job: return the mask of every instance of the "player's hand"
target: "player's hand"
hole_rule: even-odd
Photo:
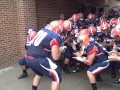
[[[84,62],[83,61],[84,59],[80,57],[72,57],[72,58],[77,60],[78,61]]]
[[[64,52],[66,50],[67,46],[64,46],[60,47],[61,52]]]
[[[107,53],[110,55],[118,54],[117,53],[117,51],[112,51]]]
[[[76,56],[77,56],[81,57],[81,53],[79,52],[74,52],[76,53],[72,53]]]
[[[110,61],[118,61],[118,56],[115,54],[113,54],[108,57]]]

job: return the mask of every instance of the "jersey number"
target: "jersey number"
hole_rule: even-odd
[[[43,39],[47,36],[47,32],[45,32],[42,30],[40,30],[31,42],[31,44],[33,44],[35,46],[39,46]]]

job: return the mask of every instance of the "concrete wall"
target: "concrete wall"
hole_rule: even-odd
[[[109,0],[109,8],[111,8],[111,7],[116,10],[119,10],[120,8],[120,0],[119,1],[113,0]]]
[[[120,8],[120,0],[116,1],[117,0],[89,0],[91,1],[88,0],[89,3],[90,1],[91,5],[98,7],[104,7],[104,8],[107,13],[109,9],[112,8],[115,10],[119,10]]]

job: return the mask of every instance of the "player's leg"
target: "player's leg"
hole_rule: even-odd
[[[95,64],[90,67],[87,72],[87,75],[91,84],[93,90],[97,90],[96,79],[96,75],[98,74],[109,66],[109,62],[105,61],[104,62],[98,63]]]
[[[19,64],[22,70],[22,74],[21,74],[16,78],[21,79],[27,77],[28,77],[27,68],[26,64],[25,57],[24,57],[19,60]]]
[[[95,76],[92,72],[88,71],[87,70],[87,75],[89,79],[90,83],[92,87],[92,90],[97,90],[96,80]]]
[[[59,90],[60,84],[59,82],[52,81],[51,88],[51,90]]]
[[[39,84],[42,77],[38,75],[35,75],[34,80],[33,78],[32,90],[37,90],[37,88]]]

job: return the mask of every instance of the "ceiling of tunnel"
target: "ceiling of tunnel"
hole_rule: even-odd
[[[81,3],[84,3],[85,5],[94,6],[98,6],[105,5],[105,2],[108,2],[105,0],[78,0],[80,4]]]
[[[77,0],[80,2],[78,3],[83,3],[87,6],[90,7],[103,8],[106,10],[108,10],[110,8],[117,9],[117,11],[120,7],[120,0]]]

